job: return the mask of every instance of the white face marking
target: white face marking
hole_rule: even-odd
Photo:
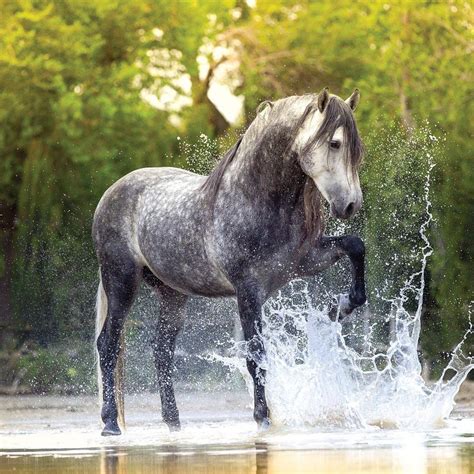
[[[338,149],[331,147],[330,142],[321,144],[307,151],[305,149],[306,145],[313,139],[323,121],[324,115],[315,107],[315,111],[308,116],[301,128],[294,142],[294,150],[299,154],[300,164],[304,172],[313,179],[319,190],[331,207],[331,212],[338,217],[349,217],[360,209],[362,202],[362,195],[358,173],[353,173],[350,165],[346,161],[344,154],[346,144],[344,138],[344,131],[342,127],[337,128],[330,141],[341,142]]]

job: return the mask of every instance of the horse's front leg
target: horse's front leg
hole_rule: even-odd
[[[351,314],[354,309],[363,305],[366,301],[365,278],[365,246],[363,240],[356,236],[348,235],[349,236],[327,237],[322,237],[320,244],[320,248],[323,252],[327,252],[329,256],[333,255],[337,258],[344,256],[348,256],[350,260],[352,268],[352,281],[351,288],[348,294],[343,296],[339,302],[339,308],[342,315],[345,316]]]
[[[270,426],[269,410],[267,405],[265,393],[265,384],[266,370],[261,367],[261,363],[265,356],[265,349],[261,334],[262,328],[262,307],[264,300],[259,290],[253,286],[249,285],[237,291],[237,296],[239,312],[245,340],[247,344],[247,367],[254,383],[254,418],[260,428],[266,429]]]

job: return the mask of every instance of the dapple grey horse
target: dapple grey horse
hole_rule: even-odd
[[[360,238],[353,236],[328,237],[323,234],[322,198],[328,202],[332,216],[344,219],[352,217],[361,207],[362,197],[358,174],[363,148],[353,114],[359,100],[358,89],[345,101],[324,89],[321,93],[290,97],[260,106],[255,118],[238,142],[226,153],[212,173],[206,177],[180,169],[165,167],[139,169],[121,178],[106,191],[96,209],[93,225],[93,238],[100,266],[100,281],[97,299],[96,332],[102,405],[103,435],[119,435],[123,424],[122,352],[122,330],[141,280],[155,288],[160,301],[153,347],[164,420],[170,429],[179,429],[180,423],[172,382],[172,364],[176,338],[183,325],[187,297],[194,295],[213,297],[236,296],[247,349],[247,366],[254,382],[254,418],[262,428],[270,425],[270,416],[265,397],[265,371],[258,365],[264,353],[261,331],[262,306],[272,293],[293,279],[313,275],[332,265],[343,256],[348,256],[352,264],[352,286],[340,303],[341,313],[348,314],[366,301],[364,281],[364,244]]]

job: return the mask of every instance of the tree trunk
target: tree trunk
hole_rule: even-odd
[[[205,79],[201,82],[198,77],[192,79],[193,93],[193,102],[197,105],[206,105],[208,112],[208,121],[212,126],[214,132],[214,136],[222,136],[229,127],[229,124],[213,102],[209,99],[208,94],[215,69],[219,66],[220,62],[210,66],[208,73]]]

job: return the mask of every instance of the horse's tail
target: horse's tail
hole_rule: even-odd
[[[102,281],[101,272],[99,271],[100,280],[97,293],[96,304],[96,316],[95,339],[96,352],[99,395],[99,403],[101,408],[103,401],[102,378],[102,372],[100,364],[100,358],[97,347],[97,341],[106,321],[108,309],[108,303],[107,296],[104,289]],[[119,352],[117,360],[116,367],[114,374],[116,404],[118,412],[118,420],[119,426],[123,429],[125,428],[124,409],[124,332],[122,331],[119,347]]]

